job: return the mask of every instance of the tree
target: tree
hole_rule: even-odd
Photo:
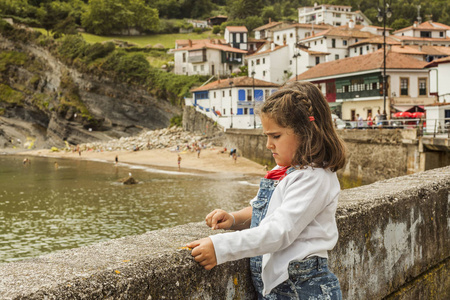
[[[396,19],[390,26],[394,31],[396,30],[410,26],[411,26],[411,22],[402,18],[398,18],[400,19]]]
[[[159,21],[157,10],[146,5],[143,0],[90,0],[86,11],[81,18],[82,24],[88,31],[97,34],[112,34],[133,28],[144,30],[156,29]]]
[[[227,3],[228,14],[230,18],[235,19],[244,19],[249,16],[259,16],[262,8],[262,4],[261,0],[228,0]]]

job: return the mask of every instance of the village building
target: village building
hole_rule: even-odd
[[[250,77],[238,77],[218,80],[197,88],[192,89],[193,98],[185,98],[185,104],[188,106],[194,106],[196,110],[204,114],[216,122],[225,129],[230,128],[248,129],[261,127],[261,122],[259,116],[255,113],[255,109],[274,92],[280,87],[280,85]]]
[[[232,47],[243,50],[247,51],[248,49],[248,31],[246,27],[244,26],[227,26],[224,33],[224,37],[227,43]]]
[[[210,27],[208,24],[207,20],[200,20],[186,19],[187,23],[192,24],[194,28],[202,28],[206,29],[206,28]]]
[[[246,56],[248,67],[248,75],[257,79],[271,82],[279,84],[282,84],[290,78],[290,63],[292,63],[289,59],[290,51],[288,45],[284,45],[278,46],[273,43],[267,43],[258,52],[251,55]]]
[[[437,102],[442,103],[450,103],[450,86],[449,82],[450,74],[450,56],[443,58],[434,60],[426,66],[428,68],[430,75],[430,88],[431,94],[436,96]],[[450,115],[446,115],[446,118],[450,118]]]
[[[217,44],[212,40],[204,40],[206,41],[196,43],[190,42],[187,46],[172,50],[174,57],[174,73],[180,75],[193,75],[228,76],[237,68],[244,65],[244,56],[247,52],[247,51],[234,48],[227,45]]]
[[[298,22],[301,23],[328,24],[335,26],[339,26],[348,24],[350,20],[351,20],[357,24],[366,25],[370,25],[373,23],[360,11],[352,12],[352,7],[350,6],[341,5],[319,4],[315,3],[314,6],[302,7],[298,8]]]
[[[450,46],[450,26],[443,24],[431,21],[420,23],[416,22],[411,26],[404,28],[398,30],[393,33],[393,37],[401,41],[403,45],[418,45],[439,46],[443,46],[447,47]]]
[[[370,112],[374,117],[379,109],[382,114],[385,104],[387,116],[396,111],[405,111],[415,107],[423,110],[424,105],[435,103],[435,99],[429,92],[429,76],[426,62],[418,60],[410,56],[387,51],[386,62],[387,87],[386,102],[384,104],[383,89],[383,50],[369,54],[337,60],[318,65],[299,75],[297,80],[305,80],[316,83],[326,97],[332,110],[341,114],[343,120],[355,120],[357,114],[361,115],[365,120]]]
[[[208,18],[207,17],[207,22],[209,26],[220,25],[228,20],[228,17],[223,15],[217,15],[219,16],[215,16]]]
[[[253,30],[254,32],[255,39],[265,39],[269,41],[273,41],[273,31],[277,29],[284,27],[282,26],[287,26],[287,23],[281,22],[272,22],[270,18],[268,23],[262,26],[258,27]]]

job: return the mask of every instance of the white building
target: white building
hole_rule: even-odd
[[[404,28],[398,30],[393,33],[392,37],[393,37],[400,41],[405,45],[418,45],[441,46],[450,46],[450,26],[443,24],[431,21],[427,21],[419,24],[420,23],[415,22],[414,25]]]
[[[244,129],[259,128],[261,124],[259,117],[254,113],[256,108],[268,97],[280,87],[279,85],[249,77],[237,77],[216,81],[197,88],[192,89],[193,99],[185,98],[185,105],[195,106],[196,110],[204,114],[215,121],[224,128],[235,128]]]
[[[430,77],[430,90],[432,94],[436,96],[439,103],[450,103],[450,86],[449,82],[450,74],[450,56],[435,60],[428,64],[427,67],[429,69]]]
[[[352,7],[343,5],[336,5],[322,4],[320,5],[316,3],[313,7],[302,7],[298,8],[299,23],[332,24],[330,25],[337,26],[346,25],[352,19],[356,24],[367,25],[371,25],[372,22],[360,11],[351,12]]]
[[[248,74],[257,79],[275,83],[282,84],[290,78],[289,72],[291,71],[291,66],[292,62],[289,58],[291,53],[288,45],[277,46],[273,43],[264,45],[258,52],[251,55],[246,56],[248,67]]]
[[[215,44],[214,40],[210,41],[207,40],[203,42],[195,44],[191,42],[188,46],[172,50],[174,54],[174,73],[181,75],[217,75],[226,76],[231,74],[233,70],[244,64],[244,56],[247,52],[247,51],[234,48],[227,45]]]

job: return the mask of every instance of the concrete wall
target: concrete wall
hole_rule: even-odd
[[[339,278],[345,299],[450,299],[450,167],[446,167],[378,182],[373,184],[343,191],[340,197],[337,218],[340,236],[337,246],[330,254],[330,266]],[[127,237],[76,249],[56,252],[33,259],[0,265],[0,299],[249,299],[253,299],[254,293],[248,271],[248,259],[224,264],[210,271],[205,271],[195,263],[183,245],[190,241],[213,233],[201,222],[147,233],[143,235]]]

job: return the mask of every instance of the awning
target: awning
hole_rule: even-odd
[[[414,107],[415,106],[407,105],[394,105],[393,107],[398,111],[407,111]]]

